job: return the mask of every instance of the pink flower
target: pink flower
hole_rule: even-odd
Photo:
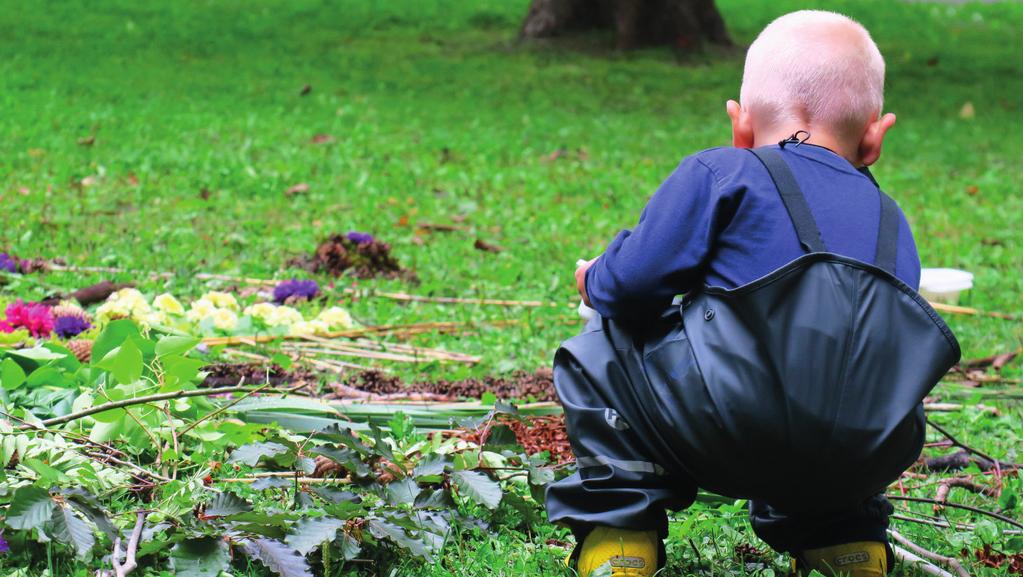
[[[9,333],[19,328],[26,328],[34,337],[41,337],[48,336],[53,332],[55,320],[49,307],[38,303],[24,303],[20,298],[14,303],[8,305],[5,312],[6,318],[0,321],[0,331]]]

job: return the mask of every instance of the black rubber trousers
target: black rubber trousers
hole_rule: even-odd
[[[577,460],[577,473],[549,487],[546,497],[549,520],[569,526],[580,540],[596,525],[638,530],[656,530],[664,539],[668,530],[667,511],[683,510],[694,502],[700,484],[700,472],[688,470],[677,436],[688,434],[686,422],[671,422],[673,415],[689,415],[695,407],[706,406],[706,399],[701,398],[702,384],[696,377],[684,330],[667,316],[663,326],[644,336],[626,332],[599,316],[591,321],[581,335],[567,342],[555,360],[554,381],[565,412],[569,437]],[[788,478],[795,503],[801,494],[808,495],[803,507],[750,499],[750,520],[755,533],[776,551],[795,553],[801,550],[857,541],[885,541],[891,506],[880,493],[858,501],[831,507],[818,490],[809,491],[797,470]],[[662,367],[671,374],[655,375],[654,380],[681,382],[674,396],[644,389],[643,368]],[[750,470],[729,454],[720,454],[720,468],[750,477],[748,483],[755,493],[758,474],[778,476],[779,472]],[[892,481],[906,468],[905,458],[892,463],[874,462],[873,467],[889,470]],[[918,447],[923,423],[906,443]],[[843,491],[843,480],[834,480],[836,485],[826,490]],[[731,495],[742,499],[754,495]]]

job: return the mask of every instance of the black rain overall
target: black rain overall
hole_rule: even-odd
[[[579,335],[564,342],[554,358],[554,381],[566,415],[568,431],[579,470],[549,488],[546,497],[549,520],[569,525],[580,539],[595,525],[668,533],[666,509],[679,510],[693,504],[698,487],[728,497],[750,499],[751,522],[756,533],[775,550],[791,552],[855,541],[884,541],[891,507],[881,494],[919,456],[924,438],[923,399],[961,355],[957,340],[941,318],[917,292],[894,276],[899,217],[896,204],[878,189],[881,213],[875,265],[827,252],[805,200],[783,158],[784,151],[758,148],[752,151],[768,169],[807,254],[753,282],[734,289],[707,287],[691,293],[642,330],[596,316]]]

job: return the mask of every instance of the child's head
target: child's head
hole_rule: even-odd
[[[851,19],[836,13],[806,10],[783,15],[767,26],[750,47],[747,54],[739,103],[729,101],[728,112],[733,124],[733,139],[736,146],[746,147],[776,142],[798,130],[811,132],[810,141],[832,148],[857,165],[868,165],[877,160],[884,134],[895,122],[894,114],[882,115],[885,63],[877,47],[864,27]]]

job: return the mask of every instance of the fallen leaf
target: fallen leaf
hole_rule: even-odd
[[[95,142],[95,135],[88,135],[90,136],[79,138],[77,141],[78,144],[82,146],[92,146]]]
[[[86,187],[93,186],[98,182],[98,178],[94,175],[90,175],[81,179],[80,184],[81,186]]]
[[[979,187],[975,185],[970,185],[966,187],[966,191],[968,195],[972,196],[976,196],[979,192]]]
[[[305,96],[312,92],[312,86],[308,84],[305,84],[300,91],[299,95],[301,96]]]
[[[294,196],[306,193],[310,190],[310,186],[306,183],[298,183],[288,188],[285,192],[285,196]]]
[[[965,119],[973,119],[975,116],[975,108],[971,101],[966,101],[960,110],[959,114],[960,118]]]
[[[478,238],[474,243],[474,248],[482,251],[494,253],[499,253],[503,251],[501,247],[486,242]]]
[[[326,144],[335,142],[335,138],[329,134],[316,134],[310,139],[310,143],[315,144]]]
[[[199,197],[203,200],[208,200],[212,194],[210,190],[206,187],[202,187],[199,193]]]

